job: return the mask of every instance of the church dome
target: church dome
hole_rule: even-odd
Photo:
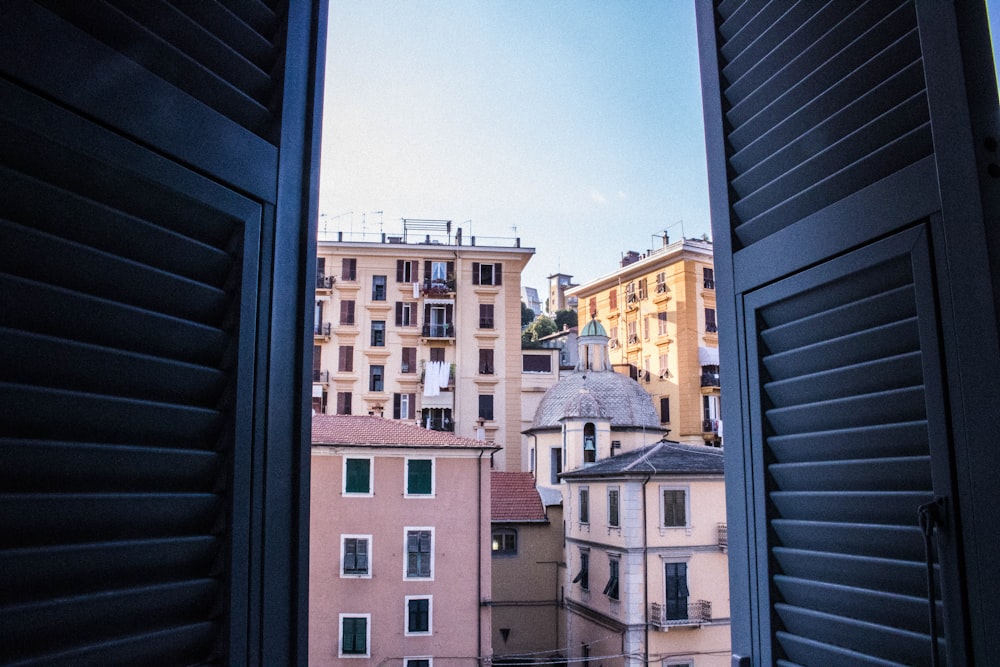
[[[596,318],[589,322],[578,332],[578,336],[597,336],[606,337],[608,336],[605,329]]]
[[[663,430],[651,398],[637,382],[628,377],[613,371],[596,372],[592,371],[585,372],[577,371],[568,375],[549,388],[541,400],[530,429],[561,428],[563,418],[597,418],[610,419],[611,428],[642,428]]]

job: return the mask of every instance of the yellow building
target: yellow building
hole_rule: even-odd
[[[313,409],[318,414],[374,414],[472,438],[482,437],[505,448],[495,458],[496,469],[517,471],[521,468],[519,428],[521,424],[520,273],[535,250],[520,247],[520,239],[511,239],[510,246],[477,246],[475,237],[463,240],[459,229],[453,237],[450,221],[404,220],[401,236],[378,235],[375,240],[347,241],[344,234],[318,242],[314,336]]]
[[[669,243],[665,235],[663,246],[644,255],[630,251],[622,260],[621,267],[613,272],[569,290],[567,294],[578,299],[578,315],[581,323],[595,316],[607,326],[610,361],[615,370],[635,378],[652,398],[661,423],[673,440],[694,444],[721,444],[722,437],[715,285],[711,242],[689,239]]]

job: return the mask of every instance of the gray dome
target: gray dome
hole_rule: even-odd
[[[633,427],[663,430],[651,398],[637,382],[626,376],[612,371],[599,372],[591,371],[583,372],[577,371],[568,375],[549,388],[542,398],[534,416],[531,429],[560,428],[562,418],[609,418],[613,429]]]
[[[604,327],[594,318],[578,333],[578,336],[598,336],[607,337],[608,335]]]

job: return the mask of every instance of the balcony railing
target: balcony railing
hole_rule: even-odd
[[[720,375],[717,373],[713,373],[703,372],[701,375],[701,387],[720,387]]]
[[[332,327],[331,323],[319,323],[314,325],[314,336],[319,337],[328,337],[331,335]]]
[[[313,382],[319,382],[324,383],[329,382],[329,370],[313,370]]]
[[[726,551],[728,548],[728,531],[726,523],[719,523],[717,527],[718,533],[718,546],[722,551]]]
[[[425,280],[422,284],[421,291],[424,296],[445,296],[455,291],[455,278],[450,278],[446,280]]]
[[[455,326],[451,323],[446,324],[424,324],[422,328],[422,336],[429,338],[455,338]]]
[[[706,332],[709,333],[717,333],[718,329],[717,324],[713,323],[710,323],[706,324]]]
[[[693,626],[698,626],[711,621],[711,601],[698,600],[686,604],[686,618],[668,618],[667,606],[652,602],[650,610],[650,624],[656,628],[665,630],[672,627]]]
[[[336,276],[319,274],[317,275],[316,288],[319,289],[331,289],[336,280]]]
[[[718,428],[719,420],[707,419],[703,421],[702,434],[718,434]]]
[[[710,279],[706,278],[704,281],[704,288],[707,289],[715,289],[715,283],[714,279]]]

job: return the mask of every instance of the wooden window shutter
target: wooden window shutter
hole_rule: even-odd
[[[480,262],[472,262],[472,282],[475,286],[480,284]]]
[[[432,264],[431,260],[424,260],[424,280],[426,284],[429,284],[431,280]]]
[[[502,285],[502,264],[497,262],[494,266],[494,285]]]
[[[401,284],[404,280],[404,260],[399,260],[399,258],[396,262],[396,282]]]
[[[308,466],[309,340],[302,335],[313,322],[312,277],[316,273],[315,232],[307,224],[317,181],[307,167],[317,159],[321,102],[315,83],[322,69],[326,10],[321,2],[220,3],[26,2],[5,4],[0,31],[0,167],[3,172],[0,205],[0,435],[0,531],[5,536],[0,549],[0,663],[45,664],[290,664],[307,653],[306,602],[297,583],[307,577],[308,481],[287,482]]]
[[[996,484],[980,471],[1000,465],[998,452],[977,447],[975,433],[999,428],[997,382],[985,387],[972,378],[1000,377],[995,303],[969,283],[997,284],[989,265],[1000,241],[983,224],[1000,210],[990,171],[997,119],[996,86],[990,52],[984,7],[979,3],[894,2],[766,4],[727,2],[697,4],[722,365],[734,378],[722,390],[727,449],[727,485],[746,490],[744,502],[727,506],[729,551],[748,555],[731,561],[734,654],[751,657],[753,664],[930,664],[935,649],[948,664],[991,664],[1000,660],[1000,644],[991,629],[999,619],[997,590],[968,582],[993,577],[981,564],[1000,557],[1000,522],[985,500]],[[924,552],[917,509],[939,497],[944,503],[928,556]],[[937,563],[929,604],[926,559]],[[939,611],[935,646],[929,616]]]
[[[393,393],[393,419],[400,419],[401,398],[401,394],[397,393]]]

